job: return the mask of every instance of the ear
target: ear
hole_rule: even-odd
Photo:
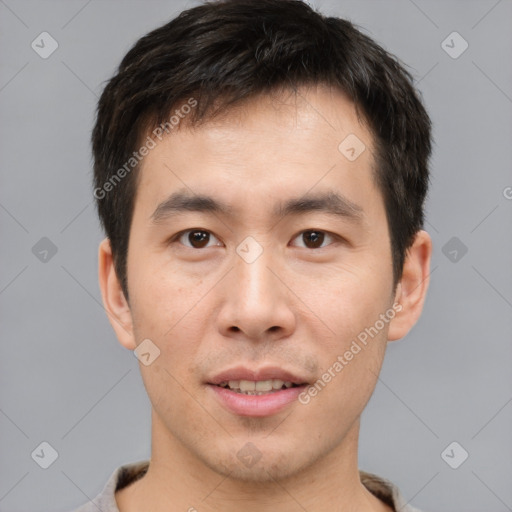
[[[130,350],[134,350],[136,346],[133,330],[133,323],[131,311],[128,303],[126,300],[114,268],[112,251],[109,238],[105,238],[99,245],[98,258],[99,263],[98,274],[103,303],[111,324],[121,345]]]
[[[407,252],[404,264],[402,277],[397,286],[395,297],[395,303],[401,304],[401,309],[397,311],[395,317],[391,320],[388,332],[388,341],[394,341],[402,338],[408,333],[418,320],[422,311],[429,283],[430,265],[432,249],[432,242],[429,235],[426,231],[420,230],[416,234],[414,242]]]

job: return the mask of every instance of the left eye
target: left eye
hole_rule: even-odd
[[[324,241],[329,239],[334,240],[334,237],[327,233],[323,231],[317,230],[307,230],[300,233],[296,238],[302,240],[304,244],[299,247],[304,247],[310,249],[316,249],[321,248]]]

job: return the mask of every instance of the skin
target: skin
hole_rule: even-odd
[[[318,85],[292,94],[259,97],[198,128],[182,127],[165,138],[144,158],[131,229],[127,269],[130,304],[124,298],[113,265],[109,239],[103,240],[99,248],[99,280],[104,304],[120,344],[132,351],[147,337],[160,349],[160,355],[150,366],[139,365],[152,408],[152,445],[150,469],[143,478],[115,494],[121,512],[142,511],[239,511],[241,503],[245,511],[391,511],[365,488],[359,480],[357,456],[360,416],[376,385],[388,341],[403,338],[420,317],[429,281],[432,241],[426,231],[419,231],[406,258],[402,280],[393,288],[390,241],[382,195],[372,181],[373,145],[369,131],[359,122],[353,104],[340,92]],[[234,415],[217,402],[205,382],[216,372],[241,364],[252,367],[276,365],[315,382],[349,347],[358,334],[374,324],[396,302],[402,305],[394,318],[306,406],[295,401],[278,414],[259,418]],[[336,190],[364,209],[364,222],[357,224],[318,211],[278,219],[269,214],[277,202],[324,190]],[[156,226],[150,218],[157,205],[175,191],[184,189],[223,200],[237,212],[232,216],[190,211]],[[355,134],[367,147],[355,161],[349,161],[337,148],[348,134]],[[262,254],[250,265],[236,253],[236,247],[250,235],[264,248]],[[171,243],[172,236],[184,230],[201,228],[211,234],[206,248],[193,248],[187,234]],[[254,444],[263,456],[249,469],[235,455],[248,441]],[[302,233],[309,228],[327,233],[316,246]]]

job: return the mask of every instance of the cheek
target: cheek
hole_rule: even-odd
[[[149,365],[139,364],[142,378],[149,398],[154,408],[162,418],[188,418],[192,421],[194,417],[201,416],[201,409],[192,411],[196,404],[193,398],[197,385],[196,362],[198,343],[194,343],[194,339],[200,339],[200,336],[195,336],[177,327],[165,336],[154,335],[153,338],[160,352],[157,358]],[[164,328],[168,330],[167,324]]]
[[[357,337],[357,333],[366,331],[362,329],[339,326],[340,334],[335,342],[324,350],[319,376],[313,387],[315,391],[309,390],[311,404],[318,410],[322,411],[322,425],[345,425],[360,416],[373,393],[384,357],[386,345],[386,337],[384,331],[377,333],[373,338],[369,335],[364,344]],[[338,435],[333,431],[334,436]]]
[[[332,269],[330,279],[323,278],[318,280],[324,285],[315,288],[316,293],[309,293],[307,305],[321,321],[320,327],[325,334],[321,343],[314,343],[321,366],[321,373],[317,382],[317,393],[311,400],[318,400],[318,405],[330,416],[334,425],[360,414],[373,392],[384,356],[387,342],[387,331],[392,317],[390,314],[387,322],[381,320],[381,315],[390,311],[391,306],[388,301],[391,288],[391,280],[385,272],[369,261],[360,263],[358,267]],[[303,286],[302,293],[307,293],[307,287]],[[312,321],[316,321],[312,315]]]
[[[194,287],[188,286],[181,275],[167,265],[162,263],[162,258],[158,259],[149,255],[141,254],[139,258],[133,257],[129,271],[130,281],[130,294],[132,298],[132,314],[135,326],[145,330],[141,334],[146,337],[154,336],[157,340],[161,338],[167,338],[186,316],[194,304]]]
[[[187,286],[172,274],[164,269],[159,271],[157,266],[155,272],[133,272],[136,277],[133,281],[133,297],[137,299],[132,306],[132,315],[137,343],[149,338],[156,346],[160,352],[154,362],[148,366],[140,364],[141,374],[151,400],[157,402],[161,400],[171,403],[178,402],[181,385],[187,386],[192,377],[191,373],[196,355],[203,325],[197,320],[200,313],[201,303],[198,296],[201,287]],[[146,268],[151,269],[149,262]]]
[[[323,345],[331,351],[341,351],[364,330],[373,326],[380,316],[390,308],[389,299],[391,292],[391,278],[382,268],[378,268],[369,261],[360,263],[358,267],[346,265],[341,265],[335,268],[328,269],[327,273],[305,280],[295,288],[297,294],[309,308],[313,320],[321,326],[326,335]]]

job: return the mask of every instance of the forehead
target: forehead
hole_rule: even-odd
[[[272,199],[274,212],[282,207],[283,199],[302,196],[308,192],[336,192],[355,205],[375,202],[375,194],[380,195],[374,184],[373,176],[374,152],[372,135],[359,120],[354,104],[339,91],[321,85],[273,95],[264,95],[228,110],[203,124],[191,127],[184,118],[183,125],[159,141],[142,162],[137,202],[144,203],[146,218],[154,218],[155,210],[174,192],[186,190],[189,195],[214,196],[228,208],[230,204],[239,202],[239,206],[269,207]],[[281,203],[277,206],[273,200],[279,198]]]

